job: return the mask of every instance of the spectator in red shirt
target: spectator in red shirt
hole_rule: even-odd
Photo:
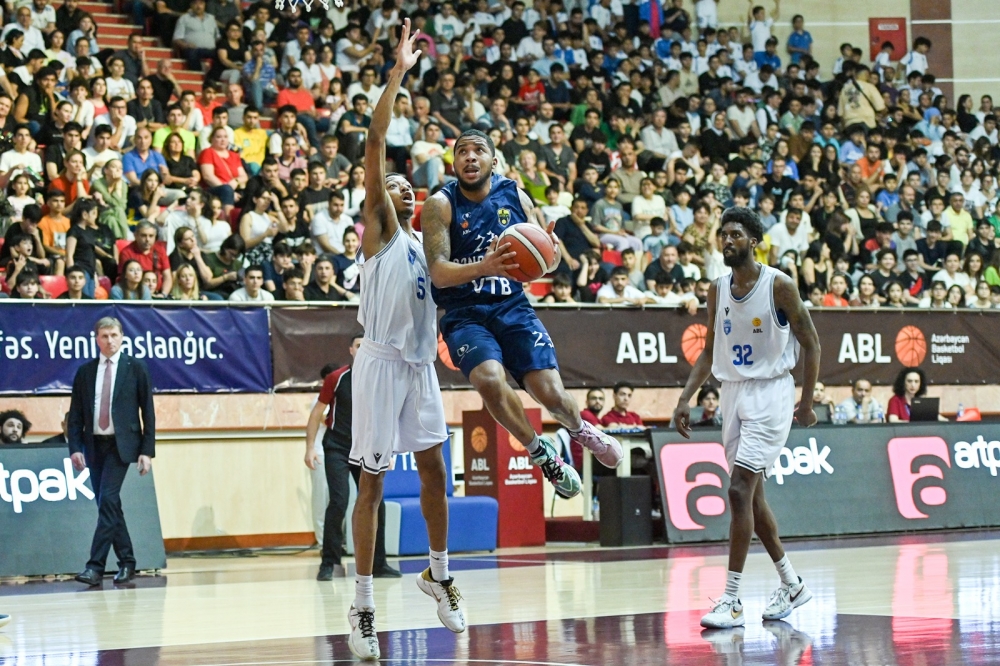
[[[51,189],[62,191],[65,196],[66,206],[65,210],[71,213],[73,206],[78,198],[85,198],[89,196],[91,186],[87,176],[84,153],[78,151],[72,151],[65,156],[65,170],[60,176],[52,180],[50,184]]]
[[[600,413],[603,409],[605,402],[605,396],[604,391],[598,388],[594,388],[589,390],[586,397],[587,405],[585,409],[581,411],[581,418],[589,423],[596,426],[600,426]]]
[[[203,85],[201,97],[195,101],[195,107],[201,114],[205,126],[212,125],[212,116],[214,109],[222,105],[222,102],[215,100],[219,91],[214,82],[207,82]]]
[[[236,201],[236,191],[244,188],[249,179],[238,153],[229,150],[229,137],[225,127],[217,127],[212,132],[210,146],[201,152],[198,161],[203,181],[208,187],[210,192],[218,197],[222,203],[224,212],[227,218]]]
[[[517,101],[527,113],[533,113],[537,111],[539,105],[545,101],[545,88],[538,71],[529,68],[527,76],[527,82],[523,84],[520,88]]]
[[[610,411],[601,419],[601,425],[606,427],[611,426],[644,426],[642,419],[637,413],[627,410],[634,392],[634,387],[630,383],[622,381],[617,383],[614,387],[613,391],[614,399],[614,405]]]
[[[925,396],[927,389],[926,374],[919,368],[911,367],[900,370],[893,384],[893,397],[888,401],[887,414],[888,422],[892,423],[910,421],[910,411],[913,398]],[[947,419],[939,415],[939,420],[947,421]]]
[[[145,272],[154,272],[157,276],[157,290],[165,296],[169,295],[172,288],[172,277],[169,260],[166,251],[165,244],[156,242],[157,232],[156,226],[152,222],[144,221],[139,223],[135,231],[135,240],[118,252],[118,265],[120,273],[126,262],[133,259],[139,262]]]
[[[605,396],[604,391],[598,388],[593,388],[588,391],[586,396],[587,404],[586,408],[581,411],[581,419],[599,428],[601,427],[600,413],[603,409],[605,402]],[[570,449],[572,456],[574,466],[578,471],[582,471],[583,461],[583,447],[576,440],[570,439]]]
[[[315,151],[319,151],[320,143],[317,131],[325,133],[329,128],[329,118],[319,118],[314,99],[310,90],[304,87],[301,71],[294,66],[287,72],[287,87],[278,93],[277,104],[278,108],[288,105],[294,106],[298,111],[297,120],[306,130],[309,142]]]

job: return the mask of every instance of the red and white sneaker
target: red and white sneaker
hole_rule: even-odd
[[[572,439],[589,450],[601,464],[609,468],[618,468],[623,458],[623,450],[617,439],[598,429],[588,422],[584,420],[581,431]]]

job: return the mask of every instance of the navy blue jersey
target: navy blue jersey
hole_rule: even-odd
[[[512,225],[528,221],[520,199],[517,186],[513,180],[493,174],[490,193],[482,203],[474,203],[464,196],[456,181],[446,185],[441,189],[452,205],[452,215],[450,228],[451,260],[461,264],[476,263],[482,261],[492,240]],[[524,299],[521,283],[507,278],[495,277],[483,277],[462,285],[441,289],[434,287],[433,296],[435,303],[447,311],[462,307],[503,302],[509,299]]]

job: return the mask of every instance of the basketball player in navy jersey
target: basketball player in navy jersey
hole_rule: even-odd
[[[527,448],[531,458],[561,497],[570,498],[581,491],[580,475],[559,457],[551,441],[535,432],[515,391],[507,383],[506,372],[571,433],[571,437],[594,453],[599,462],[612,468],[621,463],[622,449],[618,441],[581,419],[576,401],[563,388],[553,343],[523,292],[522,284],[511,277],[507,270],[515,268],[508,243],[498,244],[498,235],[516,223],[540,223],[530,197],[512,180],[494,174],[495,146],[487,135],[475,129],[462,133],[454,146],[454,167],[457,179],[426,201],[421,216],[425,252],[437,304],[446,311],[439,325],[452,359],[477,390],[492,416]],[[555,240],[551,223],[547,230]]]
[[[674,413],[673,422],[680,435],[690,437],[690,401],[711,374],[721,381],[722,437],[731,474],[729,497],[731,516],[729,564],[725,592],[710,612],[701,619],[702,626],[721,630],[745,625],[743,606],[738,595],[742,573],[753,533],[757,534],[777,568],[781,581],[763,613],[763,620],[780,620],[813,597],[809,590],[794,571],[779,540],[777,524],[765,498],[764,481],[785,444],[794,418],[802,425],[811,426],[818,420],[813,411],[813,390],[819,374],[820,346],[813,323],[794,282],[784,273],[754,261],[754,248],[763,240],[764,230],[758,215],[748,208],[726,209],[721,219],[721,244],[724,263],[732,269],[732,275],[719,278],[711,285],[708,298],[708,328],[705,348],[695,364]],[[790,371],[795,367],[800,350],[804,355],[804,374],[799,408],[795,409],[795,384]]]
[[[384,92],[374,110],[365,155],[364,235],[362,240],[361,285],[358,319],[365,332],[352,369],[352,446],[348,461],[362,469],[353,519],[356,567],[355,596],[348,615],[351,631],[347,644],[354,655],[364,660],[379,660],[380,650],[375,628],[375,607],[372,576],[379,503],[382,498],[384,473],[390,468],[394,452],[413,453],[421,480],[421,511],[426,522],[430,549],[430,566],[416,580],[418,587],[437,602],[437,616],[446,627],[457,634],[467,627],[460,594],[448,571],[448,515],[445,466],[441,447],[448,437],[440,389],[433,363],[437,356],[436,307],[429,291],[429,275],[421,245],[411,225],[415,201],[413,190],[403,175],[385,173],[386,136],[396,95],[407,71],[417,63],[421,51],[412,51],[417,35],[410,36],[410,20],[404,20],[394,66],[390,71]]]

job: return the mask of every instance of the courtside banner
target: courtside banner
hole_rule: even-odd
[[[0,549],[0,576],[28,576],[77,573],[82,570],[88,558],[98,515],[89,469],[79,472],[73,469],[67,447],[63,445],[5,445],[0,448],[0,533],[3,545]],[[153,472],[141,477],[131,464],[121,491],[121,499],[139,570],[164,569],[166,564]]]
[[[794,427],[765,485],[767,499],[779,523],[781,536],[795,537],[894,532],[951,528],[1000,526],[1000,446],[995,429],[986,422],[852,426]],[[650,433],[658,471],[668,542],[727,541],[729,532],[728,483],[729,473],[719,430],[695,429],[687,440],[671,429],[655,429]]]
[[[1000,311],[965,310],[960,313],[909,309],[876,311],[868,310],[828,309],[811,312],[822,346],[821,379],[829,384],[845,386],[861,376],[876,384],[889,385],[903,366],[922,366],[932,384],[994,384],[1000,376],[1000,355],[995,353],[996,332],[1000,326]],[[693,316],[677,309],[657,307],[637,308],[539,306],[536,311],[555,347],[564,383],[570,387],[609,386],[622,379],[646,387],[682,387],[705,344],[707,316],[704,310]],[[348,362],[349,338],[359,330],[356,307],[279,307],[273,307],[271,317],[275,388],[301,389],[319,386],[319,369],[328,362]],[[471,387],[457,368],[446,346],[439,336],[437,368],[442,389]],[[535,344],[550,344],[540,331]]]
[[[0,303],[0,393],[69,393],[78,367],[99,353],[92,327],[101,317],[114,316],[122,322],[124,330],[123,350],[131,356],[146,361],[156,392],[268,392],[272,380],[267,309],[257,307],[191,307],[160,304],[63,303],[41,301],[36,304],[22,302]]]

